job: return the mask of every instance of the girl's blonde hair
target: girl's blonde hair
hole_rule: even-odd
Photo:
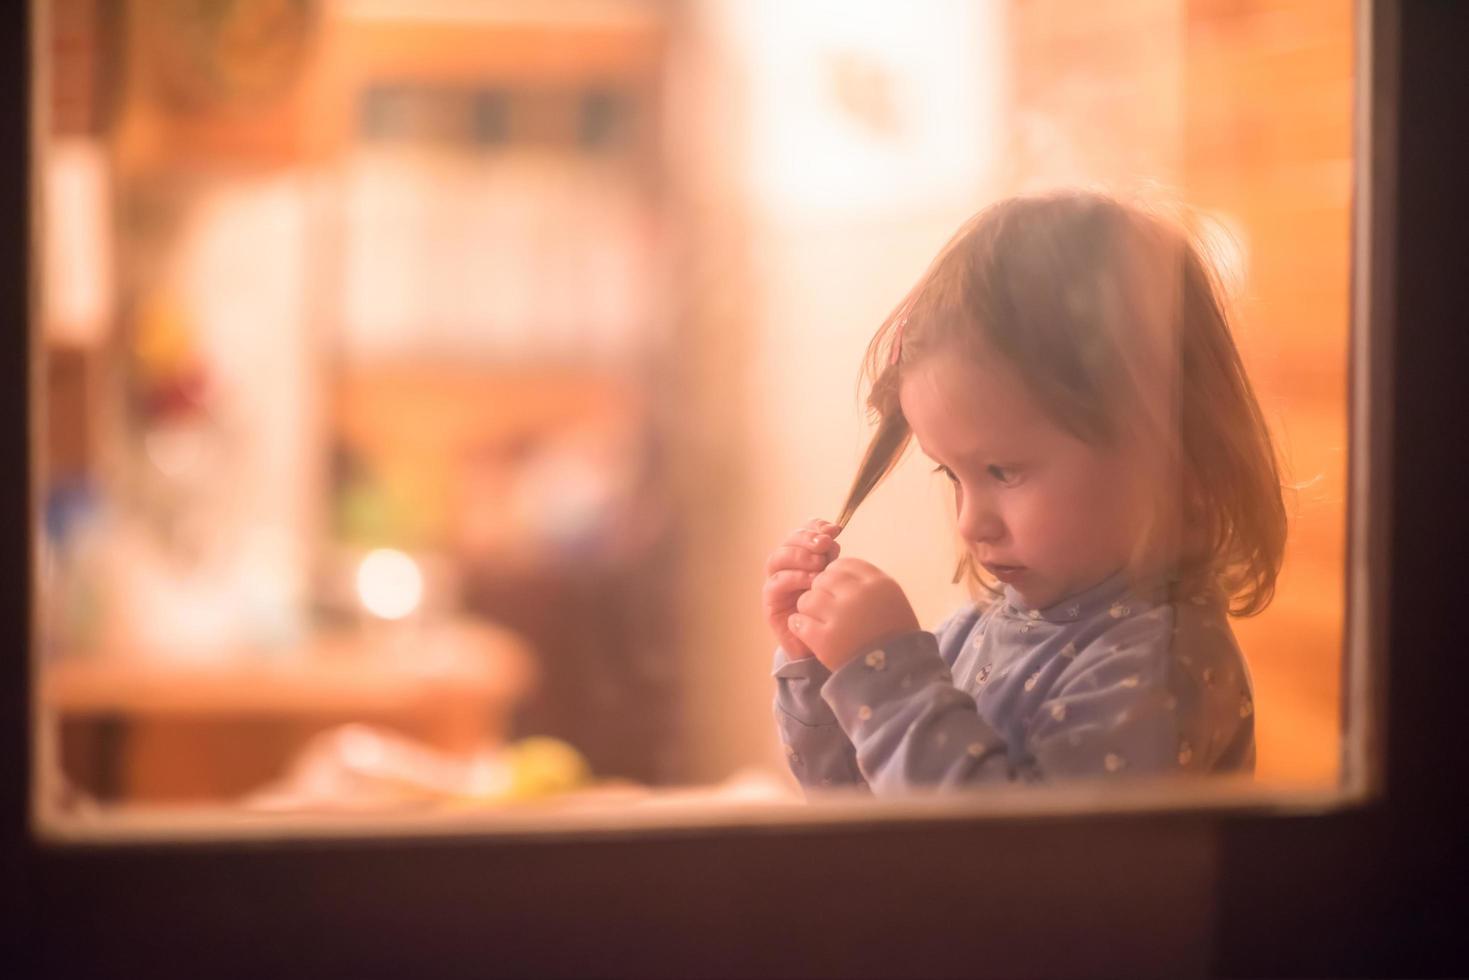
[[[1279,471],[1270,435],[1231,335],[1222,288],[1198,244],[1175,218],[1098,193],[1070,191],[1005,200],[977,214],[960,229],[873,337],[865,358],[868,406],[877,426],[838,520],[844,526],[862,501],[894,468],[912,436],[898,399],[904,369],[935,353],[1005,358],[1017,371],[1052,421],[1088,444],[1106,447],[1140,443],[1162,449],[1149,455],[1151,486],[1180,492],[1158,494],[1151,521],[1134,550],[1135,568],[1149,555],[1170,555],[1178,595],[1217,589],[1231,599],[1231,614],[1258,614],[1272,600],[1287,527]],[[966,550],[955,576],[985,586]]]

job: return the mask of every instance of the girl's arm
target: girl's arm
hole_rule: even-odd
[[[845,787],[868,787],[857,765],[855,748],[839,724],[831,708],[821,697],[821,689],[832,674],[814,657],[790,658],[782,648],[777,648],[773,675],[777,685],[774,708],[777,727],[791,772],[805,789]]]
[[[923,787],[939,787],[982,782],[1005,782],[1015,775],[1005,739],[978,716],[973,697],[955,687],[948,666],[940,656],[934,635],[915,630],[861,654],[835,671],[821,693],[842,731],[851,741],[860,769],[867,774],[874,792],[889,795]]]
[[[1012,781],[1241,768],[1230,756],[1246,751],[1253,762],[1253,710],[1248,681],[1237,650],[1224,632],[1182,638],[1186,654],[1170,657],[1171,619],[1128,623],[1082,651],[1006,733],[994,730],[978,713],[972,696],[956,688],[933,635],[914,631],[855,657],[836,671],[821,692],[854,747],[859,766],[876,793],[888,794],[926,787],[955,787]]]
[[[791,771],[802,785],[809,789],[858,786],[869,788],[858,761],[856,749],[821,692],[833,674],[815,657],[793,658],[777,647],[773,674],[777,685],[774,708],[777,727]],[[957,654],[980,612],[976,606],[966,605],[941,623],[933,632],[921,634],[932,640],[946,666]]]

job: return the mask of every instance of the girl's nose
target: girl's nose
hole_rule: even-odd
[[[993,543],[1002,540],[1005,535],[1005,525],[999,514],[987,499],[966,493],[960,507],[958,530],[961,536],[966,540],[978,543]]]

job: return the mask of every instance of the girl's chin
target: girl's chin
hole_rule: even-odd
[[[1036,580],[1033,572],[1025,576],[1021,580],[1008,583],[1015,596],[1029,609],[1045,609],[1062,601],[1065,597],[1056,590],[1054,586],[1049,586]]]
[[[1040,610],[1055,604],[1055,600],[1051,596],[1029,594],[1021,590],[1014,590],[1016,597],[1026,608]]]

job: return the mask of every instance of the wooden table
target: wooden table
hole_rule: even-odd
[[[308,739],[329,727],[350,722],[382,725],[451,753],[466,753],[504,740],[514,704],[533,686],[533,662],[523,641],[509,631],[470,621],[454,621],[431,627],[319,633],[299,648],[275,652],[244,651],[198,663],[163,660],[137,650],[64,656],[41,667],[39,703],[42,721],[59,731],[59,765],[72,785],[98,799],[128,801],[228,800],[278,776]]]

